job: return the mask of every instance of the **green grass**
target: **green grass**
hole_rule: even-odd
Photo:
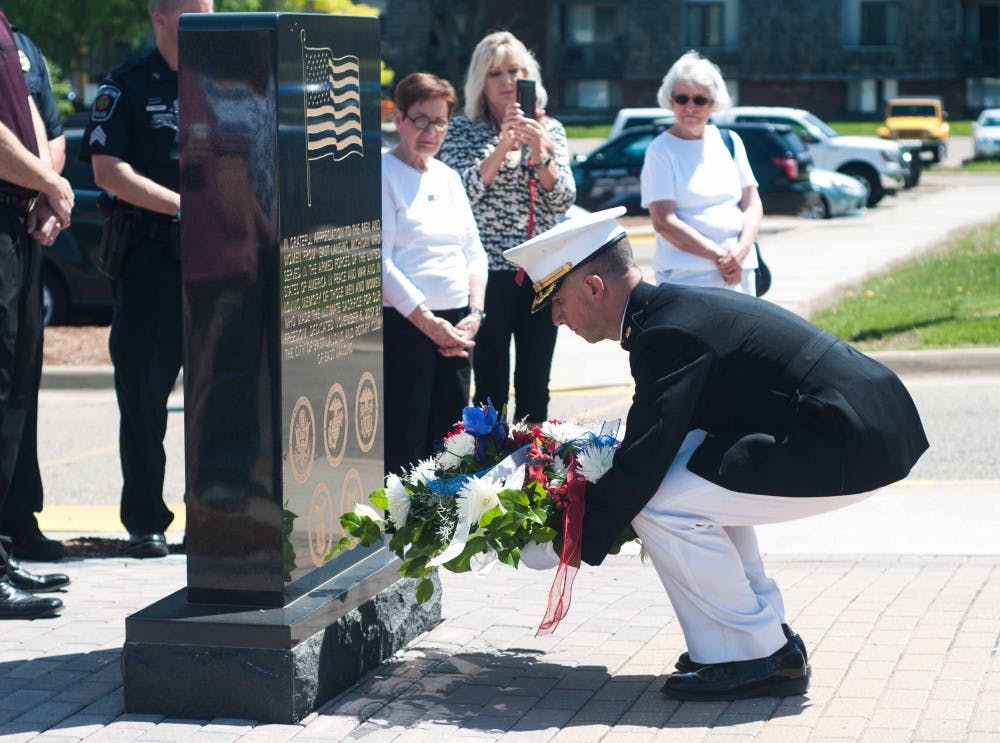
[[[606,139],[610,132],[611,122],[599,124],[565,124],[566,133],[569,138],[599,138]]]
[[[813,322],[864,350],[895,350],[985,346],[1000,346],[1000,221],[988,226],[973,229],[946,245],[942,251],[922,257],[895,270],[874,278],[851,290],[835,306],[813,313]]]

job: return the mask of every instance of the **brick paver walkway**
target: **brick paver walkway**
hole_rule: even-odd
[[[584,567],[576,581],[571,612],[553,636],[534,638],[552,574],[496,567],[485,576],[443,574],[445,621],[299,725],[260,725],[244,720],[172,720],[124,713],[119,664],[125,616],[183,585],[184,558],[144,561],[127,559],[75,561],[64,565],[74,582],[64,614],[57,619],[0,623],[0,741],[339,741],[534,741],[630,743],[649,741],[793,742],[1000,741],[1000,557],[839,556],[784,557],[767,560],[784,591],[791,623],[806,639],[814,672],[808,696],[724,703],[680,703],[666,699],[658,692],[684,641],[654,570],[634,556],[611,557],[602,568]]]

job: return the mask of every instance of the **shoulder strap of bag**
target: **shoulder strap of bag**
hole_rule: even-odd
[[[733,138],[730,130],[725,128],[719,128],[720,135],[731,156],[735,160],[735,148]]]

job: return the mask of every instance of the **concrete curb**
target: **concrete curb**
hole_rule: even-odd
[[[1000,374],[1000,348],[964,348],[936,350],[876,352],[869,354],[900,375],[957,373],[964,374]],[[45,366],[43,370],[41,384],[42,390],[79,390],[114,389],[113,366]],[[178,388],[182,386],[183,379],[181,375],[177,383]],[[553,390],[566,391],[556,385]]]

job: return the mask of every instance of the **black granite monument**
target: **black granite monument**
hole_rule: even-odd
[[[183,289],[184,293],[187,552],[188,586],[127,618],[123,665],[126,710],[190,718],[232,717],[294,723],[440,619],[440,603],[416,605],[411,582],[399,579],[396,557],[384,548],[354,548],[326,561],[331,547],[343,534],[337,519],[383,482],[382,425],[379,30],[377,18],[261,13],[184,15],[180,22],[180,96]]]

